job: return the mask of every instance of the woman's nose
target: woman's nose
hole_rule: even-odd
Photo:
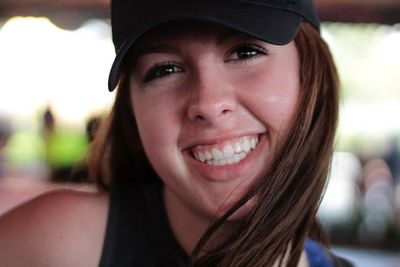
[[[204,75],[193,84],[191,88],[191,95],[188,110],[188,116],[191,121],[215,123],[221,120],[230,118],[236,110],[236,103],[234,91],[229,83],[224,82],[222,78],[218,76],[217,72],[209,75]]]

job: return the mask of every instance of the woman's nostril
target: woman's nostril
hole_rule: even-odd
[[[197,115],[196,118],[197,121],[201,121],[200,122],[205,120],[205,117],[201,115]]]

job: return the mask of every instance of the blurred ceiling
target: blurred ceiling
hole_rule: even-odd
[[[18,15],[25,16],[45,16],[49,17],[60,26],[66,28],[72,28],[77,27],[84,21],[91,18],[109,18],[109,0],[0,0],[0,18],[4,20],[10,17]],[[375,23],[390,24],[400,23],[400,0],[314,0],[316,4],[318,12],[322,21],[345,22]]]
[[[320,17],[322,21],[344,22],[367,23],[372,23],[393,24],[400,23],[400,0],[314,0],[316,4]]]

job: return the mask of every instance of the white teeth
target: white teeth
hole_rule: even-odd
[[[217,164],[215,165],[219,166],[226,165],[226,160],[224,159],[220,159],[222,160],[217,160]]]
[[[251,148],[250,143],[251,142],[247,139],[245,139],[242,144],[242,148],[244,152],[249,152]]]
[[[234,152],[236,153],[240,153],[242,150],[240,143],[238,142],[239,143],[235,143],[234,148]]]
[[[230,157],[226,159],[226,163],[229,165],[234,163],[234,157],[232,157],[234,156]]]
[[[259,141],[258,137],[254,137],[250,139],[248,138],[242,138],[242,142],[238,142],[233,145],[225,145],[222,152],[219,148],[214,148],[210,151],[194,151],[193,155],[196,160],[203,162],[209,165],[216,166],[220,166],[234,164],[239,162],[245,158],[250,152],[250,151],[256,147]]]
[[[223,154],[220,150],[216,149],[212,149],[211,153],[213,157],[214,160],[218,160],[223,159],[224,155]]]
[[[240,154],[235,154],[233,158],[234,158],[234,163],[236,163],[240,161],[241,159],[241,158]]]
[[[213,158],[211,153],[207,151],[204,152],[204,153],[206,160],[211,160]]]
[[[258,137],[254,137],[256,138],[252,138],[250,142],[251,148],[252,149],[254,149],[256,146],[258,142]]]
[[[198,155],[198,157],[201,162],[205,162],[206,159],[204,153],[199,152]]]
[[[208,160],[207,159],[206,164],[214,166],[218,166],[229,165],[237,163],[246,157],[248,154],[244,152],[242,152],[238,154],[235,154],[231,157],[223,159],[220,159],[216,160],[216,159],[212,160]]]
[[[234,155],[234,151],[233,147],[228,145],[229,146],[225,146],[223,150],[223,153],[225,158],[229,158],[233,156]]]

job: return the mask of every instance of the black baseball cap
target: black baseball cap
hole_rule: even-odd
[[[109,91],[113,91],[118,84],[121,64],[128,51],[139,37],[148,30],[160,24],[172,21],[185,20],[211,22],[223,25],[275,45],[283,45],[292,41],[296,35],[302,22],[307,21],[319,30],[320,23],[315,11],[312,0],[112,0],[111,7],[111,18],[113,41],[116,51],[116,56],[111,69],[108,83]]]

